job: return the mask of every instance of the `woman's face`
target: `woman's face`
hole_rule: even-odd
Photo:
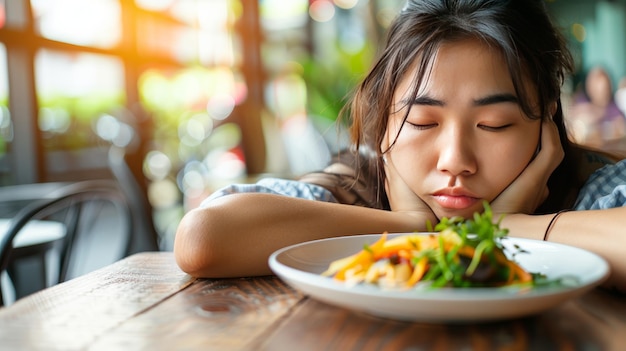
[[[383,151],[393,144],[386,156],[392,160],[400,176],[414,193],[422,199],[439,218],[457,216],[469,217],[475,212],[482,212],[484,200],[491,202],[524,170],[536,152],[540,135],[540,121],[527,118],[520,108],[508,69],[500,53],[477,40],[465,40],[442,45],[433,63],[432,72],[426,76],[416,100],[412,101],[413,81],[415,69],[407,74],[397,87],[385,137],[381,146]],[[410,112],[399,133],[407,107]]]

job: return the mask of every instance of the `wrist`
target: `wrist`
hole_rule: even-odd
[[[565,212],[571,211],[568,209],[563,209],[554,214],[552,218],[548,224],[544,233],[543,241],[548,241],[549,236],[552,228],[556,223],[559,217]]]
[[[534,215],[522,214],[516,213],[518,214],[505,214],[499,226],[509,230],[509,235],[513,237],[518,237],[539,240],[543,240],[550,222],[555,215],[554,214],[540,215]],[[494,216],[496,221],[499,217]]]

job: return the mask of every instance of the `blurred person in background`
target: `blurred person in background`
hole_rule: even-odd
[[[607,145],[626,137],[626,119],[624,113],[617,105],[613,94],[611,78],[603,68],[595,67],[589,71],[586,77],[583,91],[576,94],[566,117],[572,138],[579,144],[599,149],[606,149]]]
[[[622,77],[618,83],[618,87],[615,93],[615,102],[623,114],[626,115],[626,77]]]

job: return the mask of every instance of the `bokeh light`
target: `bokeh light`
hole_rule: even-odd
[[[579,42],[583,42],[586,38],[586,30],[584,26],[582,24],[578,23],[573,23],[571,29],[572,35],[573,35],[575,39]]]
[[[359,0],[333,0],[334,4],[339,7],[346,10],[354,8],[357,4],[358,4]]]
[[[312,19],[318,22],[328,22],[334,17],[335,13],[335,8],[334,4],[330,1],[326,0],[316,0],[309,6],[309,14]]]
[[[209,100],[207,104],[207,111],[209,115],[213,118],[217,120],[223,120],[227,118],[233,111],[235,106],[235,100],[232,95],[223,93],[219,93],[212,96]]]
[[[205,113],[195,113],[192,117],[185,121],[182,121],[179,125],[179,134],[180,142],[190,147],[195,147],[200,145],[211,133],[213,129],[213,123],[211,118]]]
[[[171,161],[167,155],[162,152],[156,150],[152,150],[146,155],[146,159],[144,165],[144,173],[153,181],[165,180],[168,176],[172,170],[172,166]]]
[[[64,133],[69,129],[71,121],[70,115],[68,111],[64,109],[60,108],[47,108],[45,107],[40,109],[39,118],[39,129],[44,132]]]
[[[112,142],[119,134],[121,129],[119,121],[114,117],[109,114],[104,114],[96,121],[96,132],[98,136],[104,140]]]
[[[205,164],[213,165],[209,170],[209,174],[212,178],[219,179],[236,179],[245,175],[245,171],[246,169],[244,161],[239,153],[231,151],[215,150],[208,154],[205,160]]]
[[[183,169],[178,173],[178,186],[186,197],[195,197],[204,192],[204,190],[207,186],[206,177],[207,179],[207,170],[203,163],[199,161],[192,160],[186,163]]]
[[[180,192],[175,182],[171,181],[173,180],[166,179],[151,182],[148,188],[148,198],[152,206],[156,209],[164,209],[171,208],[177,205],[181,197]]]

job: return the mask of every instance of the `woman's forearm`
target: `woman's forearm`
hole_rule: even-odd
[[[604,285],[610,288],[614,288],[626,293],[626,262],[623,258],[623,252],[626,245],[626,207],[606,210],[576,211],[561,213],[557,219],[552,225],[549,234],[548,241],[556,242],[581,248],[595,253],[603,257],[609,262],[611,269],[611,275]],[[533,216],[517,214],[511,214],[504,217],[502,227],[510,229],[510,236],[523,237],[542,240],[553,214],[547,215]]]
[[[176,259],[180,267],[191,275],[202,277],[244,276],[270,274],[267,259],[272,252],[282,247],[306,241],[337,236],[389,232],[403,232],[424,231],[426,220],[415,214],[379,210],[350,205],[343,205],[268,194],[232,194],[218,199],[206,207],[193,210],[186,214],[178,227],[174,248]],[[607,210],[563,212],[552,225],[548,240],[582,248],[598,254],[606,259],[611,267],[611,274],[605,285],[626,292],[626,262],[622,258],[622,251],[626,244],[626,236],[623,229],[626,225],[626,207]],[[500,225],[509,229],[511,236],[542,240],[553,214],[541,215],[507,214]]]
[[[174,249],[177,262],[182,269],[192,275],[202,277],[244,276],[270,274],[267,259],[272,252],[282,247],[306,241],[344,235],[390,232],[408,232],[425,230],[425,220],[414,214],[386,211],[350,205],[343,205],[268,194],[251,193],[229,195],[215,200],[206,207],[193,210],[187,213],[179,225],[176,235]]]

